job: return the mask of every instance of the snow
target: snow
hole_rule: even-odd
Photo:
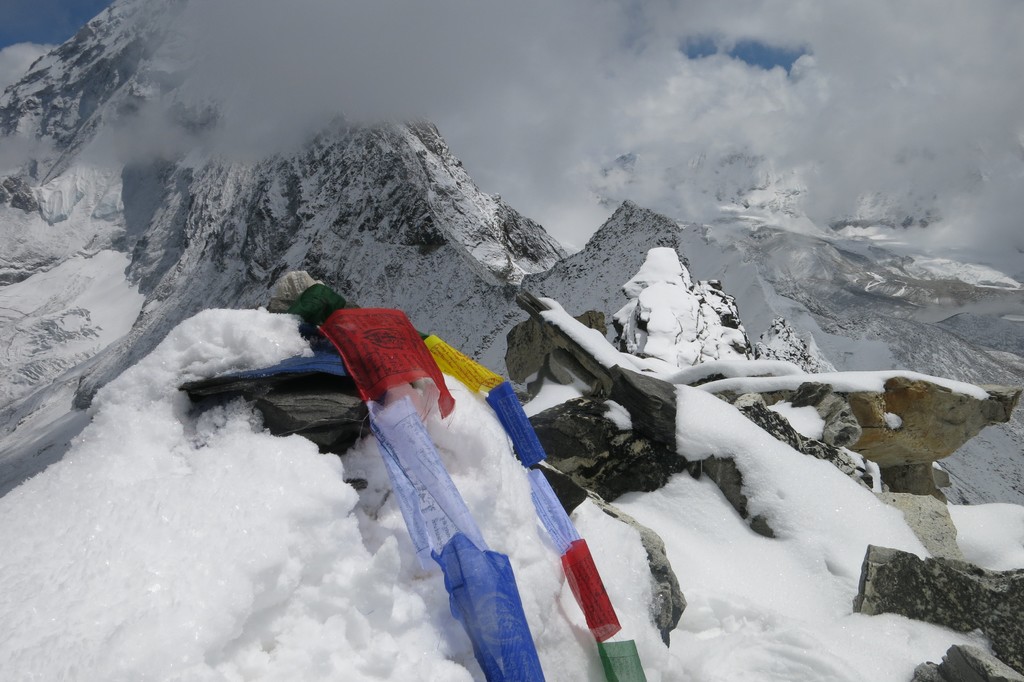
[[[1020,282],[993,268],[987,266],[955,261],[947,258],[916,256],[906,268],[907,272],[918,277],[933,279],[956,279],[975,286],[1017,290],[1024,288]]]
[[[536,396],[524,405],[524,412],[530,417],[569,400],[581,397],[582,393],[579,387],[572,385],[564,385],[553,382],[547,382],[538,392]]]
[[[902,370],[886,370],[882,371],[864,371],[825,373],[799,376],[729,378],[703,384],[698,388],[713,393],[728,391],[741,393],[756,392],[770,392],[784,390],[795,390],[807,380],[831,385],[836,392],[848,393],[859,392],[883,392],[885,382],[892,377],[901,377],[914,381],[927,381],[948,389],[953,392],[984,400],[989,399],[989,394],[982,388],[973,384]]]
[[[0,407],[6,406],[32,389],[51,380],[58,374],[92,356],[127,333],[142,307],[143,296],[126,281],[124,272],[130,262],[127,254],[106,250],[69,258],[51,270],[37,273],[20,282],[0,288],[0,343],[3,347],[0,374]]]
[[[620,431],[628,431],[632,430],[632,420],[631,416],[624,406],[612,400],[607,400],[605,403],[607,409],[603,416],[616,425]]]
[[[1024,569],[1024,506],[1004,503],[992,503],[972,506],[950,505],[949,510],[958,531],[957,542],[966,560],[985,568],[998,571]]]
[[[825,422],[813,406],[795,407],[789,402],[778,402],[768,408],[784,417],[798,433],[809,438],[820,440],[824,432]]]
[[[0,658],[9,679],[142,680],[481,680],[468,639],[451,616],[439,571],[420,568],[374,441],[366,437],[341,458],[321,454],[301,436],[273,437],[263,430],[257,412],[242,400],[197,408],[176,387],[187,380],[274,363],[307,350],[291,316],[249,311],[207,310],[177,326],[152,353],[98,393],[87,426],[62,460],[0,498],[0,631]],[[624,629],[619,637],[636,640],[648,680],[908,680],[915,665],[940,658],[950,644],[984,641],[897,616],[865,617],[850,612],[867,543],[927,554],[898,513],[836,470],[771,438],[731,406],[700,389],[679,386],[678,450],[692,461],[714,455],[733,457],[743,476],[751,513],[763,515],[777,534],[772,540],[753,533],[710,481],[677,474],[658,492],[626,494],[614,504],[660,534],[689,605],[667,648],[649,619],[652,582],[639,533],[585,501],[572,516],[586,538]],[[604,680],[592,638],[563,578],[558,555],[534,514],[526,472],[512,455],[507,437],[481,397],[449,382],[458,406],[445,421],[434,412],[425,423],[444,463],[490,547],[510,557],[547,680]],[[1006,564],[1021,563],[1020,552],[999,548],[1024,535],[1024,509],[1003,504],[1008,509],[954,508],[966,553]],[[367,481],[358,492],[345,481],[357,478]]]

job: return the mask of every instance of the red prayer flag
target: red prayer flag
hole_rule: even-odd
[[[358,308],[337,310],[320,326],[321,331],[336,347],[344,360],[346,368],[354,380],[363,400],[379,400],[389,388],[426,378],[432,379],[440,392],[439,405],[442,416],[449,415],[454,406],[454,400],[447,388],[442,374],[428,349],[404,313],[393,309]]]
[[[597,641],[603,642],[619,631],[621,627],[585,540],[581,538],[571,543],[570,547],[562,557],[563,569],[571,589],[585,616],[587,624]]]

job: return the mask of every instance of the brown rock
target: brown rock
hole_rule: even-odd
[[[885,393],[853,393],[849,395],[850,405],[862,429],[861,438],[849,448],[884,467],[925,463],[947,457],[986,426],[1007,421],[1021,394],[1021,388],[986,386],[989,396],[985,401],[956,392],[931,382],[893,376],[885,384]],[[887,422],[886,414],[898,416],[901,423],[894,428],[891,417]]]

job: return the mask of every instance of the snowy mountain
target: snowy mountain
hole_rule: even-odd
[[[0,661],[15,679],[483,680],[468,639],[452,617],[440,574],[419,564],[375,442],[366,437],[340,457],[324,456],[300,436],[272,437],[252,404],[237,400],[196,407],[177,388],[188,381],[264,366],[308,350],[291,317],[262,311],[280,274],[302,268],[362,306],[401,307],[416,325],[502,372],[506,332],[527,316],[514,302],[520,290],[555,299],[574,315],[592,309],[621,322],[596,345],[634,353],[635,368],[748,356],[748,340],[762,339],[762,356],[801,363],[805,370],[907,370],[977,384],[1024,385],[1021,345],[1024,300],[1017,273],[920,253],[862,231],[857,220],[928,221],[927,209],[879,198],[832,233],[808,225],[797,175],[772,172],[769,160],[737,153],[718,166],[700,157],[680,170],[680,186],[734,207],[733,218],[704,224],[682,222],[625,200],[579,252],[569,255],[538,225],[477,186],[430,122],[364,124],[339,116],[242,155],[217,143],[223,104],[190,91],[191,56],[176,23],[189,3],[119,0],[0,95],[0,500],[0,628]],[[625,493],[614,505],[660,539],[689,606],[666,644],[651,619],[651,557],[641,531],[602,512],[602,500],[588,499],[573,512],[650,680],[910,680],[918,663],[938,661],[952,644],[990,646],[985,638],[894,615],[866,616],[850,610],[868,544],[929,555],[902,515],[858,481],[772,437],[736,408],[696,387],[678,386],[674,453],[699,466],[727,452],[746,478],[746,504],[770,522],[776,536],[757,535],[710,479],[676,473],[659,491]],[[452,380],[458,408],[448,419],[429,414],[425,427],[488,543],[511,558],[542,665],[549,680],[604,680],[602,665],[551,542],[540,532],[526,476],[488,404]],[[947,493],[965,559],[997,572],[1024,568],[1024,416],[1019,409],[1009,424],[988,428],[942,464],[954,481]],[[604,177],[625,194],[643,159],[624,157]],[[565,400],[567,388],[547,385],[528,411]],[[633,429],[624,407],[603,402],[618,434]]]
[[[217,131],[217,102],[194,106],[185,91],[188,62],[174,24],[186,3],[115,3],[65,44],[39,61],[0,98],[0,128],[4,151],[0,277],[5,281],[1,409],[5,433],[32,413],[66,397],[66,389],[54,392],[51,381],[75,391],[75,405],[87,405],[94,391],[150,351],[177,322],[207,307],[248,307],[266,304],[266,294],[281,272],[302,266],[364,305],[394,305],[397,300],[419,326],[442,333],[460,346],[475,348],[490,343],[505,319],[489,320],[489,311],[507,309],[507,286],[554,263],[565,251],[540,228],[495,197],[480,193],[431,123],[351,125],[339,118],[291,149],[256,158],[217,153],[204,137]],[[7,450],[15,458],[32,457],[30,446]],[[69,278],[55,293],[46,283],[57,276]]]

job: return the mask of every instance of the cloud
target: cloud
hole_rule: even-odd
[[[14,84],[24,76],[33,62],[51,50],[55,46],[30,43],[18,43],[0,49],[0,93],[10,85]]]
[[[182,31],[193,66],[186,97],[222,102],[221,148],[256,154],[295,144],[342,111],[350,120],[425,117],[435,122],[478,184],[542,223],[561,240],[580,245],[611,208],[598,200],[632,199],[680,219],[711,220],[737,191],[771,186],[793,191],[786,206],[822,228],[834,219],[882,212],[944,218],[941,228],[918,232],[949,243],[986,237],[999,246],[1019,238],[1021,146],[1024,123],[1024,91],[1017,72],[1024,61],[1024,4],[1018,0],[949,1],[938,8],[932,0],[835,1],[585,0],[498,2],[494,0],[377,1],[275,0],[192,2],[183,13]],[[715,49],[688,59],[684,47],[702,39],[713,40]],[[634,161],[629,171],[613,168],[615,158],[630,153]],[[753,44],[769,56],[742,58]],[[771,55],[785,55],[781,67],[771,68]]]

